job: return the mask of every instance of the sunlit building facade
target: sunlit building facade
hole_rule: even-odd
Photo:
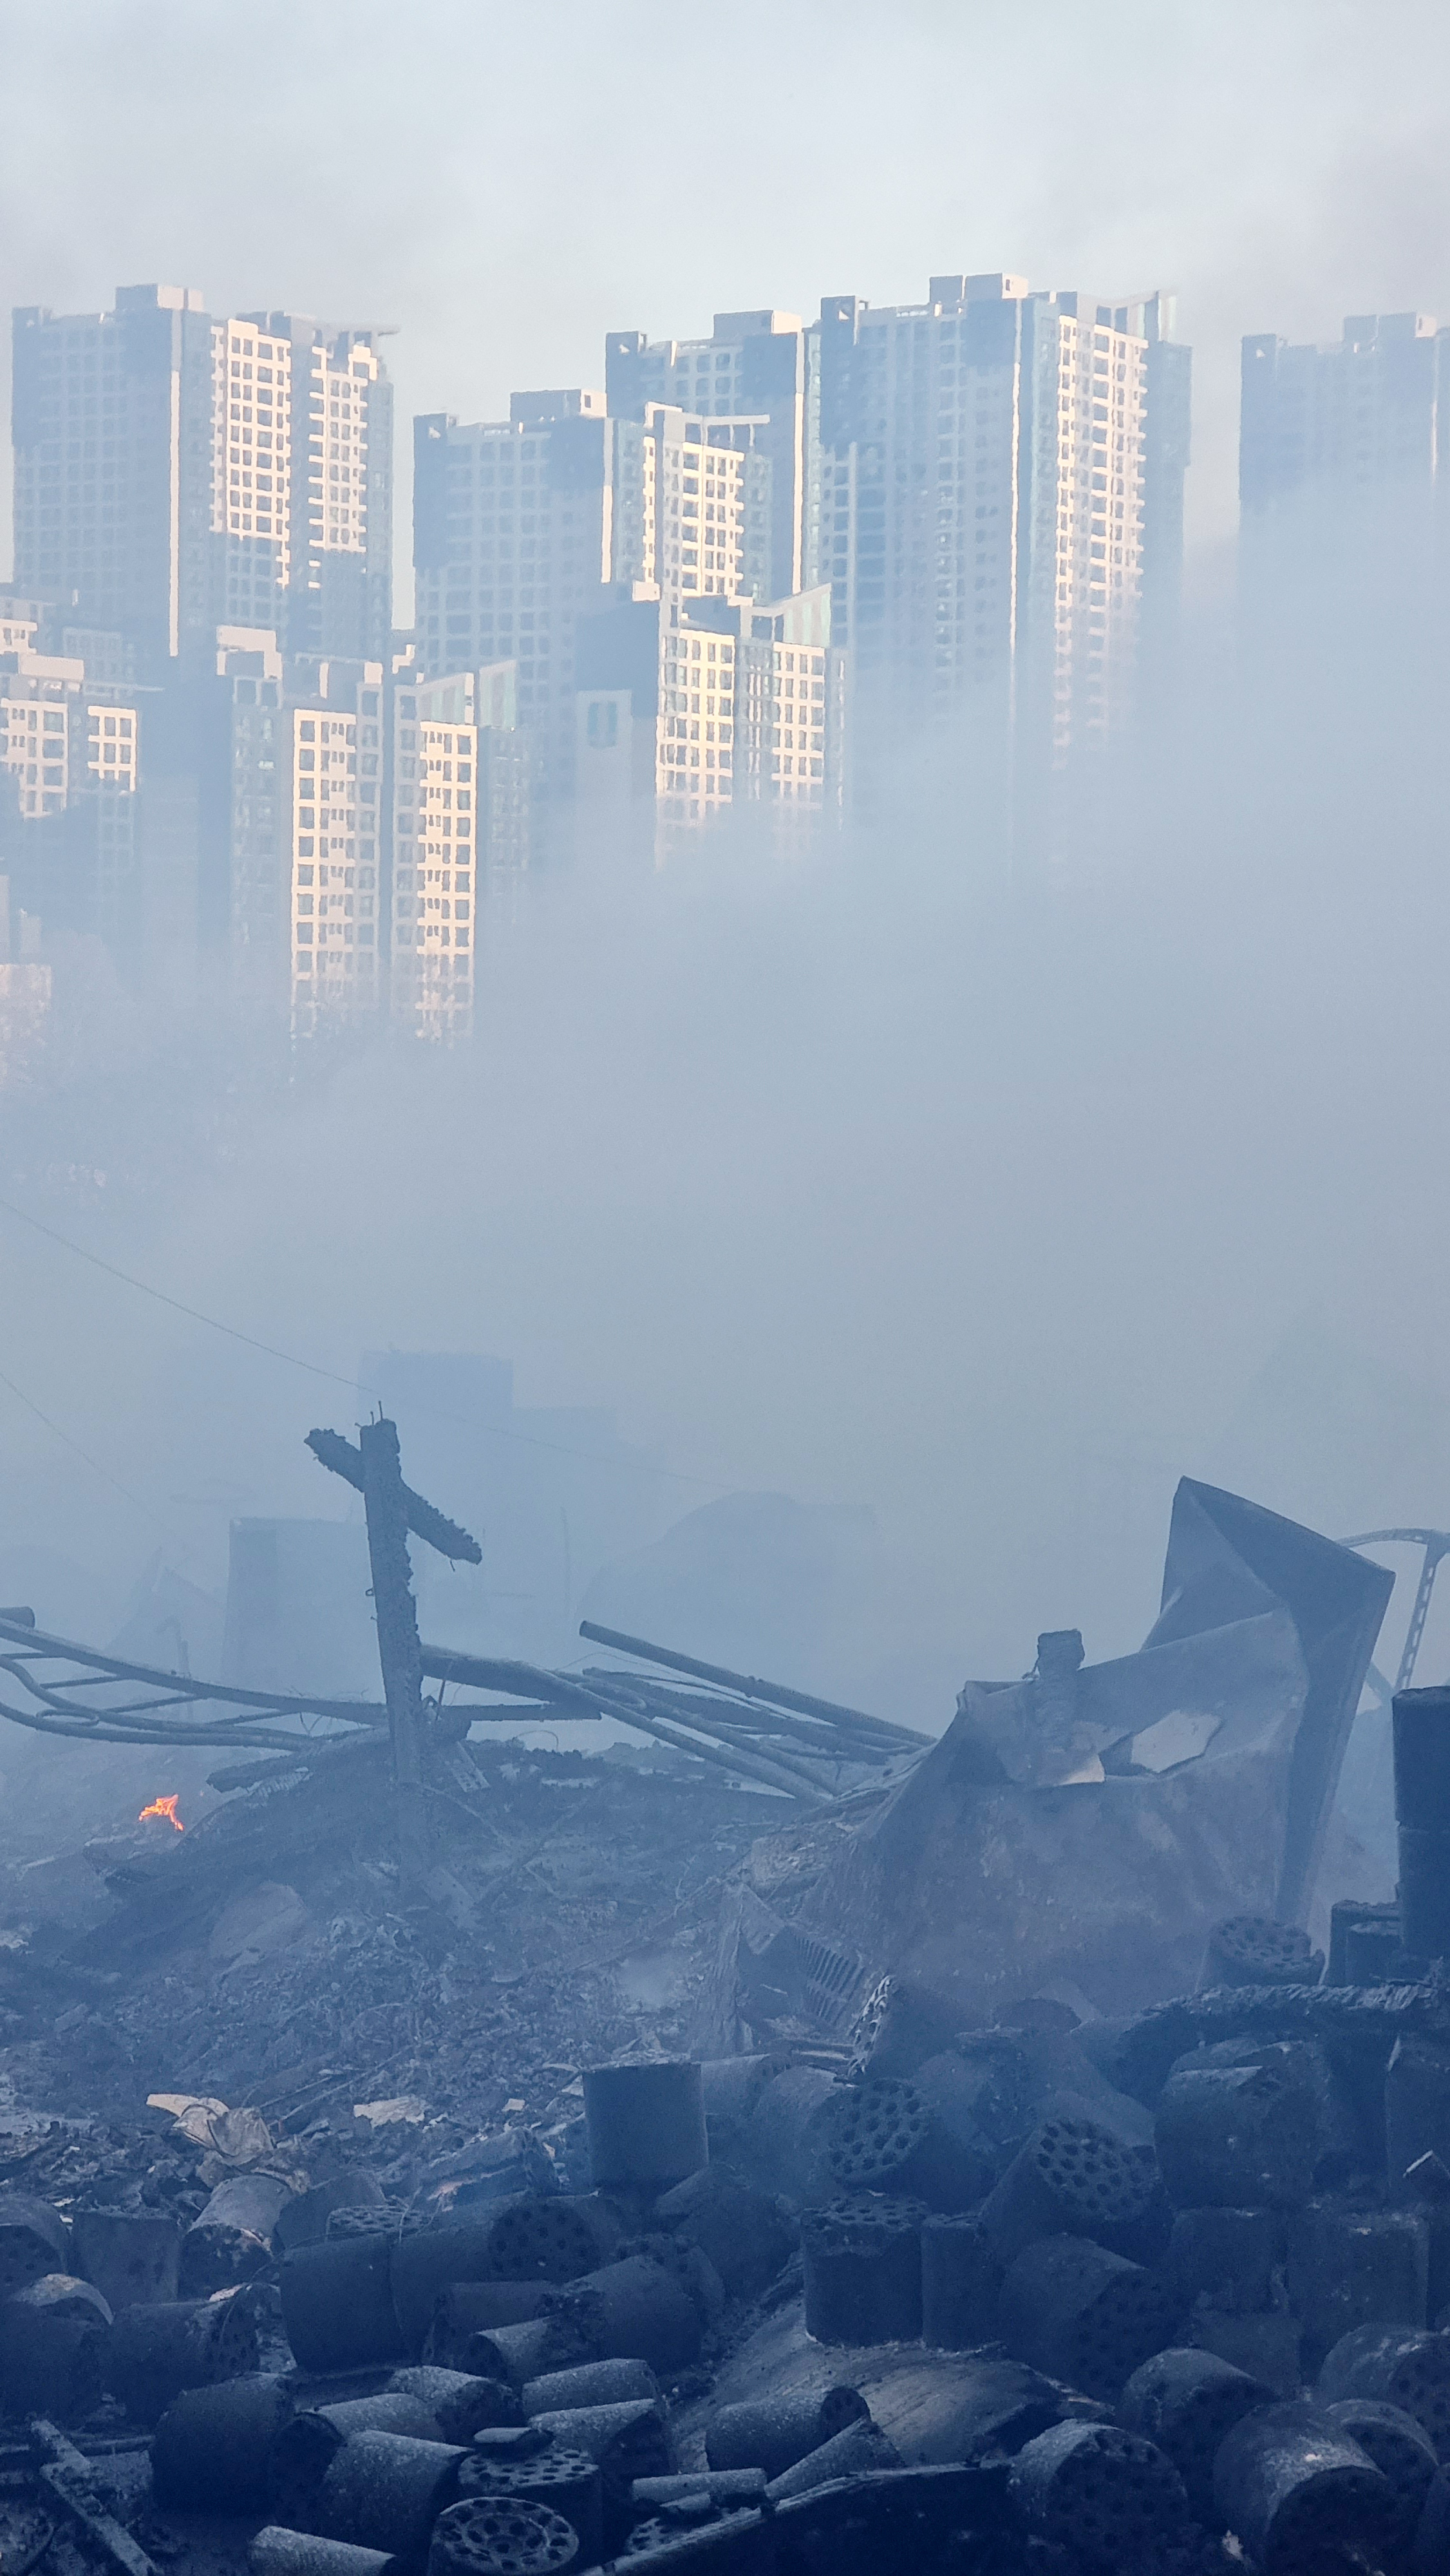
[[[208,658],[218,624],[274,628],[290,652],[381,659],[391,625],[392,394],[373,332],[278,312],[213,318],[194,289],[147,285],[119,289],[111,312],[62,316],[40,307],[18,308],[12,325],[16,588],[68,606],[74,622],[128,638],[153,681],[186,657]]]

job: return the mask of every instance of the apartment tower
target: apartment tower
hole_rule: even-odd
[[[382,659],[391,626],[392,394],[374,332],[275,312],[213,318],[194,290],[154,285],[118,289],[113,311],[62,317],[40,307],[14,313],[15,586],[64,607],[77,624],[122,636],[140,651],[145,677],[159,681],[178,662],[209,659],[218,624],[273,628],[291,652]]]

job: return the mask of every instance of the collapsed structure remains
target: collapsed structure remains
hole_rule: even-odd
[[[1308,1930],[1336,1783],[1391,1586],[1362,1556],[1230,1495],[1185,1481],[1174,1504],[1161,1613],[1139,1654],[1090,1667],[1076,1631],[1046,1633],[1024,1682],[967,1685],[940,1740],[632,1638],[585,1629],[608,1662],[569,1675],[427,1647],[414,1617],[407,1534],[458,1558],[476,1542],[406,1484],[391,1423],[311,1444],[364,1497],[384,1690],[380,1704],[263,1694],[120,1664],[0,1612],[0,1705],[18,1723],[89,1740],[216,1745],[215,1804],[189,1822],[173,1790],[124,1836],[9,1870],[0,1945],[0,2508],[7,2570],[241,2571],[258,2576],[488,2576],[630,2563],[695,2576],[1184,2572],[1450,2569],[1450,1690],[1394,1695],[1398,1903],[1335,1903],[1324,1957]],[[525,1750],[517,1727],[548,1714],[615,1719],[636,1739],[601,1758]]]

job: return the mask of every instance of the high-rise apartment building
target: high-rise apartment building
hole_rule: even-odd
[[[586,390],[514,397],[509,423],[462,425],[445,415],[415,421],[414,528],[418,665],[430,677],[510,659],[517,664],[517,714],[529,738],[541,808],[557,814],[573,790],[573,651],[576,620],[610,574],[613,539],[613,442],[601,394]]]
[[[785,849],[803,846],[842,817],[845,797],[845,657],[831,645],[831,595],[823,588],[762,606],[739,594],[673,601],[638,584],[632,597],[621,588],[580,630],[578,677],[578,791],[583,812],[632,839],[647,839],[657,862],[679,855],[712,827],[756,821]]]
[[[1250,335],[1242,343],[1240,450],[1240,580],[1242,605],[1254,621],[1310,621],[1321,640],[1356,621],[1374,599],[1402,622],[1419,588],[1427,612],[1441,587],[1445,496],[1450,490],[1450,332],[1425,313],[1348,316],[1337,345],[1293,345],[1272,334]]]
[[[1350,316],[1344,321],[1341,342],[1327,346],[1294,345],[1272,334],[1250,335],[1242,343],[1240,488],[1245,514],[1256,517],[1307,494],[1323,493],[1339,516],[1357,500],[1367,506],[1389,486],[1427,491],[1450,474],[1450,333],[1425,313]]]
[[[765,590],[769,568],[771,467],[750,420],[691,418],[670,405],[648,404],[638,422],[608,419],[602,393],[580,390],[514,396],[509,423],[461,426],[449,416],[428,416],[415,422],[414,547],[419,665],[431,676],[511,659],[517,666],[517,726],[529,739],[543,839],[570,829],[575,779],[575,651],[579,621],[598,607],[607,584],[649,584],[671,600]]]
[[[393,1018],[419,1035],[443,1035],[465,1023],[473,1004],[477,916],[478,674],[465,673],[398,686],[394,694],[394,830],[391,909],[392,1009]]]
[[[972,761],[978,813],[995,833],[1053,834],[1041,803],[1050,781],[1124,725],[1133,703],[1144,595],[1170,600],[1176,584],[1186,444],[1188,352],[1168,345],[1163,299],[1108,306],[1075,294],[1033,294],[1018,276],[933,276],[924,306],[872,309],[856,297],[827,298],[821,318],[822,566],[831,576],[834,632],[852,648],[858,755],[881,793],[935,737]]]
[[[716,314],[710,339],[650,342],[638,331],[610,333],[605,344],[605,390],[610,418],[643,422],[652,405],[667,405],[701,419],[746,415],[756,424],[756,450],[771,463],[770,558],[757,597],[782,597],[811,586],[816,577],[814,509],[818,507],[819,389],[814,363],[819,334],[790,313],[768,310]]]
[[[221,769],[202,825],[223,838],[208,862],[230,888],[230,945],[242,987],[302,1036],[371,1020],[420,1037],[455,1034],[467,1025],[474,1002],[480,903],[497,894],[507,903],[528,860],[527,807],[515,719],[515,673],[511,663],[424,680],[405,662],[385,688],[381,664],[283,656],[271,632],[224,628],[218,632],[210,726],[221,708]]]
[[[133,946],[139,925],[138,781],[141,727],[141,699],[91,679],[83,660],[20,649],[0,654],[0,873],[9,876],[16,903],[49,931],[68,930],[102,936],[117,947]]]
[[[180,660],[209,661],[215,627],[227,622],[275,629],[291,652],[381,659],[391,623],[392,395],[373,332],[278,313],[212,318],[194,290],[147,285],[118,289],[113,311],[62,317],[40,307],[14,313],[15,587],[61,605],[77,625],[113,632],[137,647],[153,680]]]
[[[224,711],[225,803],[214,819],[225,826],[231,950],[240,983],[261,1009],[289,1017],[301,1036],[378,1013],[383,991],[387,815],[382,664],[283,655],[270,631],[222,628],[215,639],[217,700]]]
[[[763,598],[769,594],[773,474],[768,458],[755,444],[758,424],[747,419],[702,420],[667,404],[650,403],[639,421],[613,423],[615,486],[611,580],[653,586],[670,602],[709,596]]]

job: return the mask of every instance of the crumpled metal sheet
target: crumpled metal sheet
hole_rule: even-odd
[[[836,1837],[799,1919],[860,1947],[874,1969],[918,1977],[960,2007],[964,2023],[987,2017],[1068,1978],[1102,2011],[1125,2010],[1194,1985],[1211,1924],[1235,1912],[1303,1919],[1343,1750],[1388,1595],[1390,1579],[1348,1550],[1229,1494],[1184,1479],[1175,1500],[1160,1617],[1140,1653],[1070,1674],[1041,1672],[1016,1685],[967,1684],[950,1728],[866,1825]]]

